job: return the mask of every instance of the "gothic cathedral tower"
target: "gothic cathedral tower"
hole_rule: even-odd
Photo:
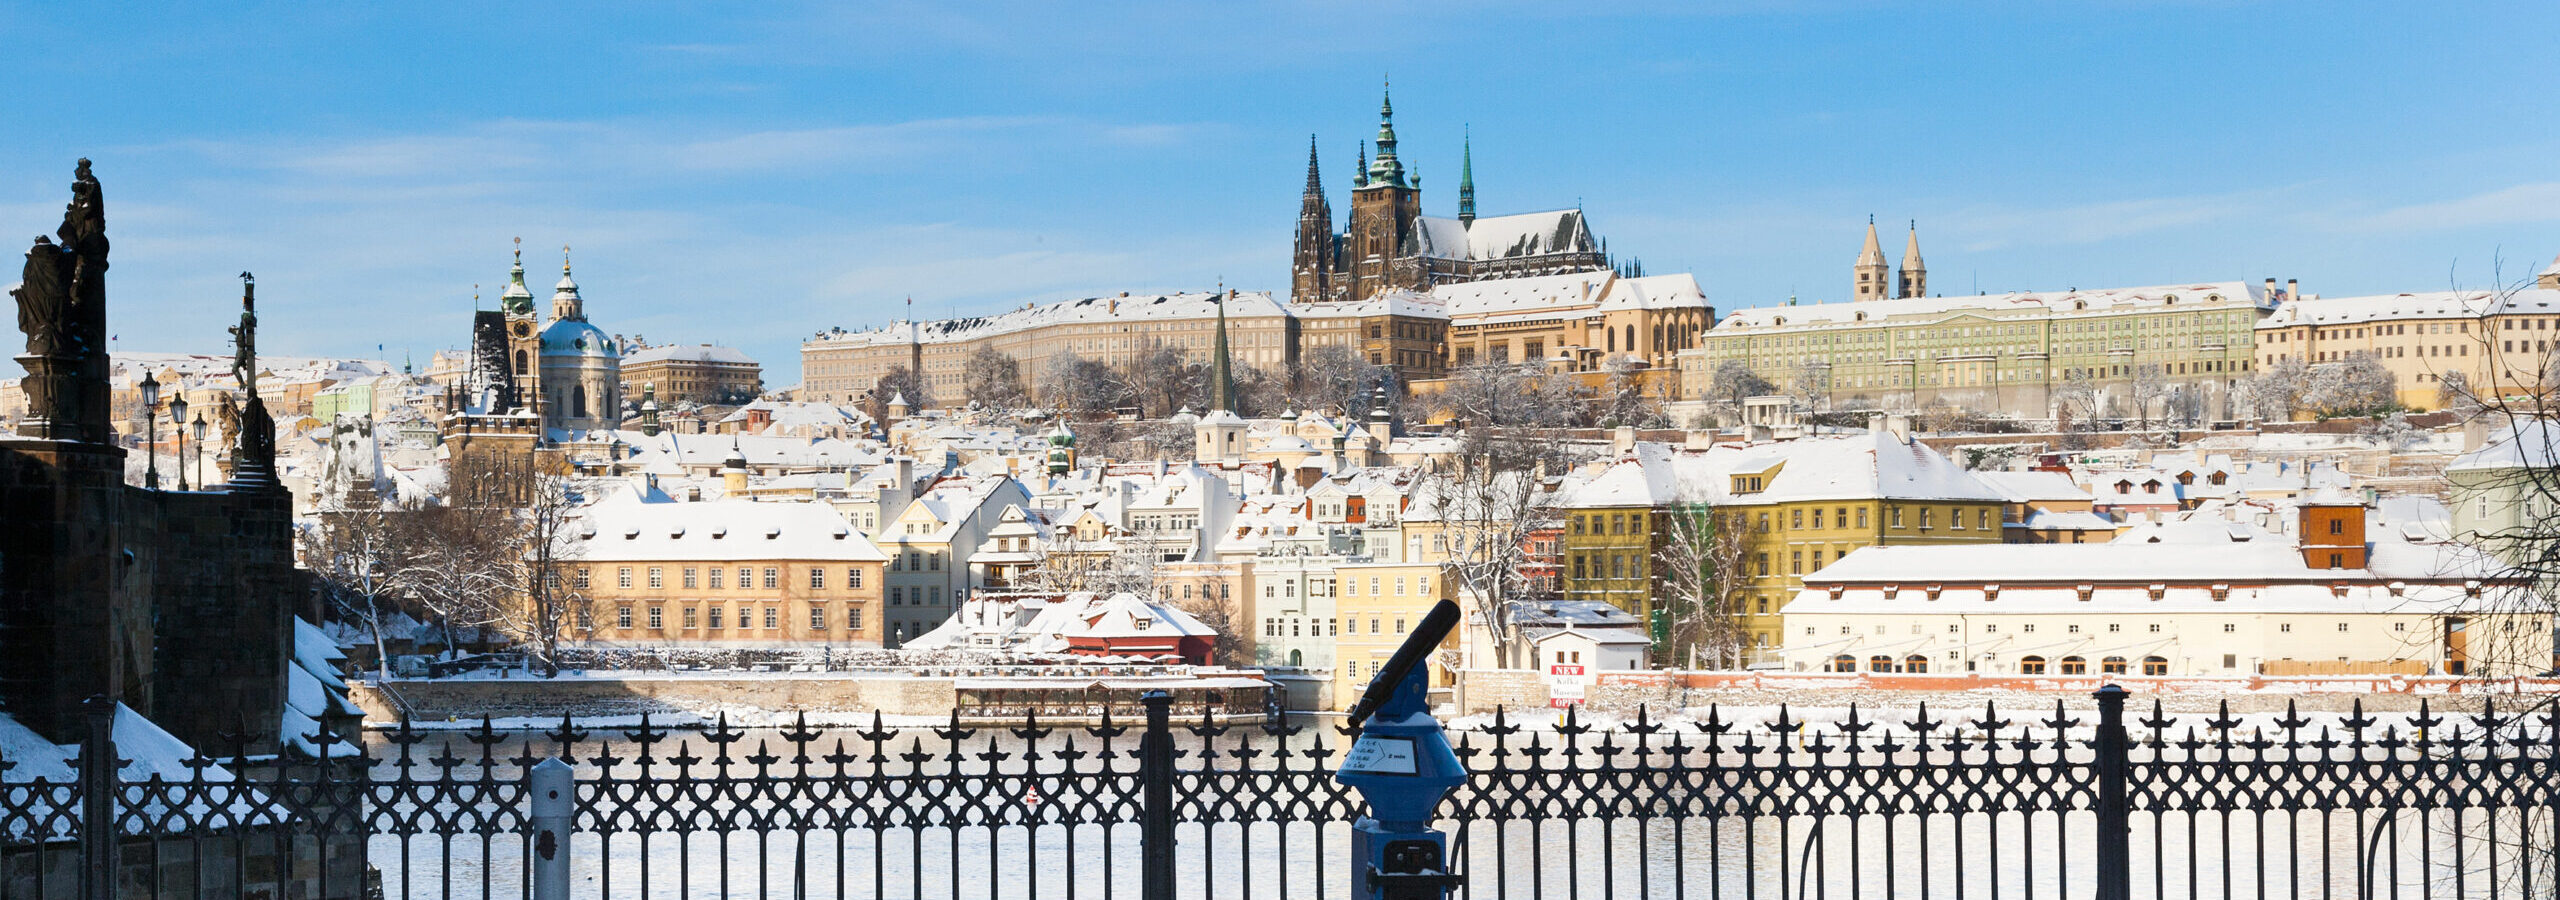
[[[1349,280],[1343,299],[1358,301],[1390,287],[1415,287],[1397,283],[1395,265],[1412,235],[1420,209],[1420,191],[1417,184],[1410,181],[1396,155],[1396,138],[1393,130],[1391,97],[1382,94],[1381,122],[1376,156],[1362,173],[1356,174],[1353,204],[1343,254]]]
[[[1310,136],[1310,152],[1293,256],[1292,301],[1299,303],[1316,302],[1337,299],[1335,275],[1340,263],[1340,254],[1330,209],[1322,187],[1314,135]]]

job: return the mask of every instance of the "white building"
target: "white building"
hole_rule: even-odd
[[[2014,676],[2131,675],[2202,677],[2339,674],[2532,674],[2551,668],[2549,621],[2538,605],[2523,604],[2523,586],[2510,571],[2471,548],[2415,533],[2364,537],[2363,551],[2300,543],[2246,529],[2216,530],[2230,536],[2219,543],[2154,542],[2129,538],[2108,544],[2026,544],[1865,548],[1805,577],[1803,590],[1784,608],[1784,661],[1789,671],[1843,671]],[[2364,534],[2360,506],[2313,506],[2304,510],[2353,510],[2355,536]]]

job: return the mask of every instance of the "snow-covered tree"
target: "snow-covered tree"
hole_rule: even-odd
[[[961,373],[964,401],[992,411],[1018,410],[1029,405],[1029,395],[1023,380],[1019,362],[1012,356],[988,346],[981,346],[964,359]]]
[[[1662,571],[1660,602],[1667,628],[1667,640],[1656,646],[1657,663],[1668,665],[1700,665],[1720,669],[1740,669],[1746,647],[1739,593],[1750,581],[1744,567],[1750,547],[1750,534],[1742,524],[1743,514],[1735,512],[1729,520],[1704,505],[1675,509],[1666,514],[1663,541],[1657,545],[1656,560]]]

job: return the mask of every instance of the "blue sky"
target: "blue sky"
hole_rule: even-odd
[[[1658,272],[1693,271],[1719,308],[1843,299],[1864,220],[1917,220],[1937,292],[2292,278],[2327,296],[2487,285],[2497,259],[2517,278],[2560,253],[2560,103],[2546,36],[2560,31],[2560,5],[2355,3],[1769,3],[729,4],[700,10],[659,4],[5,5],[0,52],[0,218],[28,236],[53,229],[75,156],[95,158],[116,243],[111,315],[123,349],[222,352],[241,269],[257,271],[271,353],[418,356],[463,341],[475,281],[492,304],[517,235],[544,297],[563,244],[573,245],[591,319],[610,332],[739,345],[765,362],[772,385],[797,379],[797,340],[829,326],[866,327],[915,309],[937,317],[1094,293],[1235,286],[1283,291],[1308,134],[1317,134],[1338,209],[1358,142],[1373,133],[1380,77],[1393,76],[1403,158],[1424,177],[1427,209],[1453,214],[1461,128],[1473,130],[1480,204],[1486,214],[1581,205],[1614,251]]]

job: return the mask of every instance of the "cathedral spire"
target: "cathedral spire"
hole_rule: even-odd
[[[1476,207],[1472,177],[1471,134],[1467,134],[1463,139],[1462,148],[1462,167],[1459,194],[1458,219],[1464,224],[1471,224],[1476,217]]]
[[[1232,412],[1234,408],[1234,385],[1231,366],[1225,306],[1229,295],[1221,282],[1213,299],[1217,309],[1217,328],[1213,346],[1212,409]]]
[[[1315,134],[1311,134],[1309,155],[1304,193],[1310,196],[1321,197],[1323,192],[1321,185],[1317,147]]]
[[[1382,87],[1381,123],[1379,133],[1376,139],[1377,155],[1374,161],[1369,164],[1369,183],[1401,188],[1406,186],[1403,169],[1395,154],[1397,139],[1393,130],[1391,95]]]
[[[563,245],[563,256],[562,277],[555,286],[555,294],[552,299],[554,319],[584,320],[582,299],[577,286],[571,277],[570,246]]]
[[[1360,143],[1354,171],[1354,188],[1365,187],[1368,183],[1368,172],[1367,141],[1363,139]]]

